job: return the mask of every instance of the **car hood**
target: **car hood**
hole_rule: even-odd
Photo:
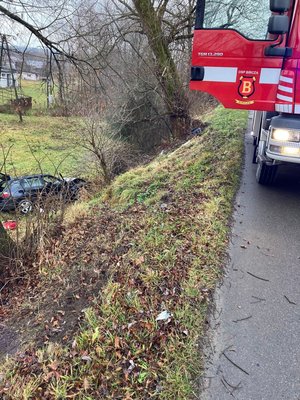
[[[66,182],[71,182],[79,178],[71,177],[65,177],[62,179]]]

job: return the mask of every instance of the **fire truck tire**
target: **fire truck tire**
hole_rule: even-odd
[[[253,149],[252,163],[255,164],[257,164],[257,153],[258,145],[255,145]]]
[[[266,185],[272,184],[275,178],[277,171],[278,166],[276,165],[268,165],[262,161],[259,161],[257,166],[256,175],[256,179],[259,184]]]

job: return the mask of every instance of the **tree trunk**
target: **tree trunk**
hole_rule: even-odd
[[[12,256],[14,246],[12,241],[3,227],[3,226],[0,220],[0,277],[8,267],[10,263],[11,259],[11,254]]]
[[[190,126],[189,103],[181,82],[178,72],[162,30],[161,20],[154,8],[151,0],[133,0],[136,10],[138,14],[144,31],[148,39],[149,44],[156,60],[156,75],[161,84],[163,92],[165,104],[170,118],[171,128],[173,137],[181,138],[189,134]]]

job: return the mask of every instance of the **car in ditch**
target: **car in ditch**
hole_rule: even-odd
[[[48,200],[57,199],[64,202],[74,201],[78,198],[80,190],[88,184],[83,178],[68,178],[58,177],[46,174],[29,175],[13,178],[8,175],[0,174],[0,211],[17,211],[23,214],[28,214],[33,210],[34,204],[42,207]]]

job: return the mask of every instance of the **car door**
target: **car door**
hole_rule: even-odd
[[[41,176],[32,176],[34,177],[29,177],[23,178],[21,183],[25,193],[26,197],[30,199],[32,201],[37,201],[42,195],[42,194],[44,187],[44,182]]]
[[[47,194],[48,195],[55,195],[62,191],[64,185],[61,179],[51,175],[43,175],[43,179],[44,183],[45,191]]]

